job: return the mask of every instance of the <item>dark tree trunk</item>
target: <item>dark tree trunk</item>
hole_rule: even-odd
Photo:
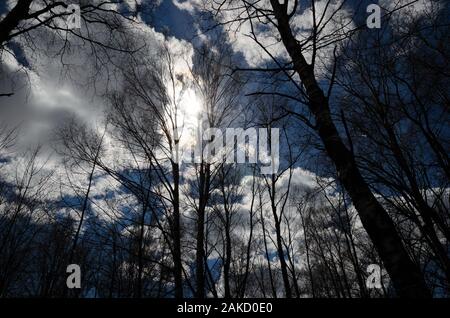
[[[205,252],[204,243],[205,235],[204,231],[205,223],[205,213],[206,207],[209,197],[210,175],[210,166],[206,163],[202,163],[200,166],[199,198],[199,207],[197,213],[197,234],[196,241],[197,239],[196,254],[196,298],[205,298]]]
[[[253,218],[253,213],[255,197],[255,176],[253,171],[252,188],[252,198],[250,208],[250,230],[246,253],[245,272],[240,288],[239,297],[244,299],[246,290],[247,282],[249,274],[250,264],[251,251],[253,235],[253,229],[254,225]]]
[[[422,274],[418,266],[412,262],[391,219],[385,210],[376,199],[361,174],[354,159],[353,155],[347,148],[340,137],[331,117],[328,101],[316,80],[313,67],[307,63],[302,53],[302,49],[292,33],[289,23],[289,17],[287,13],[287,6],[275,0],[270,0],[278,25],[278,29],[283,43],[293,62],[294,68],[298,74],[304,86],[309,99],[309,108],[315,118],[318,133],[325,147],[326,152],[335,165],[337,170],[338,176],[351,198],[360,217],[362,224],[373,242],[387,270],[399,297],[431,297],[430,292],[427,287]]]
[[[224,284],[225,298],[231,298],[230,281],[230,274],[231,258],[232,250],[231,246],[230,223],[231,214],[228,207],[228,203],[225,201],[225,241],[226,239],[225,246],[225,251],[224,270],[223,268],[224,274]],[[224,196],[225,198],[225,192],[223,192]]]
[[[305,245],[306,256],[306,260],[308,272],[310,282],[310,286],[312,295],[312,298],[316,298],[315,288],[314,283],[314,279],[310,260],[309,245],[309,239],[307,235],[306,224],[304,215],[300,212],[301,222],[303,230],[304,241]]]
[[[175,293],[175,298],[183,298],[182,266],[181,249],[181,234],[180,219],[179,196],[179,165],[173,162],[172,166],[174,182],[173,193],[173,229],[172,233],[173,239],[173,253],[174,271]]]
[[[263,236],[264,247],[265,251],[265,255],[267,262],[267,266],[269,274],[270,282],[273,298],[277,298],[277,295],[276,290],[274,285],[274,281],[271,267],[270,256],[268,250],[268,246],[267,241],[265,224],[262,207],[260,207],[260,219],[262,228]],[[260,194],[259,202],[261,203],[262,199]],[[262,274],[262,278],[264,281],[264,277]]]
[[[281,221],[277,214],[277,209],[275,204],[276,196],[276,188],[275,175],[272,175],[271,178],[272,189],[271,198],[271,206],[272,212],[274,219],[276,235],[277,251],[278,256],[280,263],[286,298],[291,298],[292,294],[289,279],[286,260],[284,252],[281,231]]]

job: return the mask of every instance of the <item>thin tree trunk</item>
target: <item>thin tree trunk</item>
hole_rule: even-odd
[[[182,266],[181,249],[181,236],[180,217],[179,194],[179,181],[180,177],[179,172],[179,167],[177,163],[172,163],[172,167],[174,183],[173,192],[173,229],[172,233],[173,239],[173,253],[174,271],[175,293],[175,298],[183,298]]]
[[[309,241],[307,237],[307,233],[305,221],[303,214],[300,211],[300,214],[302,225],[304,237],[305,247],[306,253],[306,257],[308,272],[309,277],[310,281],[310,285],[313,299],[314,298],[316,298],[315,290],[314,281],[310,259],[309,246]]]
[[[260,207],[260,215],[264,242],[265,254],[267,262],[268,269],[270,281],[270,285],[272,290],[273,297],[277,299],[277,295],[276,290],[274,284],[273,276],[270,262],[270,258],[268,250],[267,240],[266,233],[265,224],[262,207]],[[261,194],[260,196],[260,203],[261,201]]]
[[[230,277],[231,255],[232,251],[231,246],[230,223],[230,212],[227,206],[227,203],[225,203],[225,236],[226,240],[225,245],[226,243],[225,251],[224,274],[224,280],[225,298],[231,298],[230,283]]]
[[[271,200],[271,205],[272,213],[274,218],[276,234],[277,252],[280,263],[286,298],[291,298],[292,294],[289,279],[287,268],[287,264],[285,258],[283,247],[281,231],[281,221],[277,214],[277,209],[275,204],[276,196],[276,188],[275,175],[272,175],[271,178],[272,189]]]
[[[253,229],[254,225],[253,218],[253,211],[255,196],[255,174],[254,176],[255,171],[253,172],[252,189],[252,197],[249,214],[250,212],[250,230],[249,237],[247,245],[246,257],[245,270],[244,278],[243,279],[239,294],[241,298],[244,298],[246,290],[246,288],[249,272],[250,263],[251,251],[251,245],[253,237]]]
[[[205,215],[206,207],[209,197],[210,169],[209,164],[202,162],[200,166],[199,198],[199,207],[197,213],[197,234],[196,238],[197,242],[196,251],[196,298],[205,298],[205,252],[204,243],[205,235],[204,231],[205,223]]]

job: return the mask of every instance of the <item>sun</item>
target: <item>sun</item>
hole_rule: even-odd
[[[179,112],[179,119],[177,123],[177,131],[179,134],[179,141],[181,146],[185,147],[189,147],[198,142],[198,135],[201,124],[203,113],[203,105],[201,99],[198,95],[193,88],[187,88],[182,92],[180,97]]]
[[[200,99],[193,88],[188,88],[183,94],[181,103],[182,111],[185,117],[185,121],[190,122],[188,123],[193,124],[197,122],[199,118],[202,114],[202,104]]]

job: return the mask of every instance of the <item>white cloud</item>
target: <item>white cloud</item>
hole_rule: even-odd
[[[220,6],[220,10],[216,17],[227,34],[235,52],[241,52],[245,58],[246,63],[252,67],[257,67],[274,61],[265,51],[262,46],[274,57],[281,61],[287,60],[288,56],[277,30],[267,19],[261,18],[264,24],[258,22],[259,19],[253,18],[251,24],[248,19],[242,20],[248,16],[242,1],[227,1]],[[338,39],[342,39],[345,33],[354,27],[350,11],[343,4],[343,0],[333,1],[321,0],[315,2],[316,20],[326,22],[325,26],[321,25],[320,44],[330,43]],[[294,34],[299,41],[309,38],[312,34],[313,18],[311,7],[303,8],[299,6],[291,21],[291,26]],[[204,2],[200,0],[189,0],[181,2],[174,0],[179,8],[192,12],[196,9],[200,10],[205,9],[214,12],[220,5],[213,1]],[[318,72],[332,60],[334,45],[330,45],[319,49],[317,53],[318,65]],[[253,7],[263,10],[271,10],[270,0],[251,2],[250,13]],[[302,51],[307,60],[311,61],[311,43],[310,48]],[[253,40],[252,30],[257,35],[257,41]],[[289,3],[293,7],[293,0]],[[305,3],[300,1],[300,5]]]

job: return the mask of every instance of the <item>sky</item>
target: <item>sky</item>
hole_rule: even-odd
[[[55,58],[20,48],[20,44],[14,44],[11,48],[16,55],[16,59],[4,53],[0,83],[0,91],[15,90],[15,95],[9,98],[0,100],[0,118],[8,122],[25,122],[27,131],[24,135],[24,144],[35,144],[40,141],[45,142],[52,138],[53,128],[66,117],[75,116],[81,120],[92,120],[102,116],[101,107],[103,102],[95,95],[101,95],[106,85],[106,76],[101,79],[96,78],[95,88],[79,85],[87,79],[83,70],[83,61],[87,58],[86,54],[78,52],[70,56],[71,62],[80,63],[73,73],[67,74],[65,70],[60,63],[55,63]],[[197,0],[162,0],[152,16],[144,14],[141,18],[147,25],[147,29],[143,32],[151,32],[160,42],[163,34],[167,34],[172,38],[172,42],[180,46],[191,47],[197,45],[206,36],[201,36],[198,23],[199,11],[198,6],[201,2]],[[257,66],[270,62],[269,56],[263,54],[257,44],[249,38],[241,35],[249,32],[249,26],[244,24],[236,35],[233,28],[227,31],[222,29],[218,32],[226,32],[232,40],[232,47],[237,57],[244,56],[240,60],[244,66]],[[351,14],[351,10],[361,10],[365,3],[375,3],[379,1],[352,1],[348,2],[342,13],[342,17],[349,16],[356,20],[365,15],[361,14]],[[309,16],[304,13],[299,15],[292,23],[296,27],[301,38],[302,28],[308,27]],[[263,43],[272,44],[274,39],[268,29],[260,34]],[[381,0],[380,5],[391,8],[403,1],[389,1]],[[272,52],[276,55],[285,55],[283,48],[278,44],[271,48]],[[0,14],[6,12],[6,7],[12,4],[12,0],[0,2]],[[325,62],[331,55],[331,49],[322,51],[323,58]],[[417,5],[421,6],[426,0],[420,0]],[[326,2],[318,1],[318,8]],[[132,5],[135,1],[126,1]],[[13,89],[10,83],[14,83]],[[37,36],[46,36],[42,34]]]
[[[32,48],[21,38],[9,47],[16,56],[3,52],[0,74],[0,92],[15,91],[13,96],[0,98],[0,121],[12,126],[20,125],[21,131],[15,150],[16,154],[26,152],[37,145],[42,145],[43,149],[41,153],[42,160],[60,167],[60,159],[53,149],[58,145],[57,132],[58,128],[70,119],[97,128],[101,126],[108,106],[103,95],[123,88],[122,78],[107,65],[98,69],[88,49],[78,49],[76,40],[73,47],[61,60],[58,56],[60,44],[48,45],[51,35],[47,30],[39,29],[31,34],[37,39]],[[252,39],[246,36],[250,30],[248,23],[238,26],[221,27],[205,34],[199,30],[208,23],[204,15],[200,15],[201,0],[160,0],[153,14],[141,13],[137,18],[144,23],[132,31],[138,42],[146,45],[144,54],[154,55],[154,45],[167,42],[173,51],[185,51],[187,57],[177,60],[177,68],[186,72],[193,64],[196,46],[222,32],[230,38],[229,44],[236,60],[244,67],[270,65],[271,60]],[[392,1],[351,1],[347,2],[335,19],[348,20],[348,29],[364,21],[366,3],[378,3],[383,7],[391,9],[408,2],[404,0]],[[299,39],[308,35],[306,31],[311,24],[311,15],[302,8],[304,1],[300,1],[299,13],[291,23]],[[279,43],[275,43],[272,30],[268,28],[259,30],[260,41],[266,44],[273,55],[283,59],[286,53]],[[321,50],[319,58],[322,64],[326,66],[332,55],[330,47]],[[0,14],[6,12],[8,6],[12,7],[14,1],[0,2]],[[418,12],[428,1],[424,0],[418,0],[412,9]],[[113,54],[112,61],[119,65],[124,62],[119,54]],[[222,22],[232,18],[232,12],[218,17]],[[317,12],[323,10],[326,1],[317,1]],[[14,160],[7,154],[0,154],[3,161]],[[97,36],[101,39],[107,36],[99,27]],[[194,95],[186,102],[193,105],[197,102]],[[136,2],[132,0],[126,2],[132,9]],[[330,6],[338,6],[341,1],[335,1]],[[97,73],[92,78],[90,70]],[[320,66],[318,69],[320,79]]]
[[[123,87],[122,79],[108,67],[97,68],[89,50],[77,49],[76,45],[60,59],[58,53],[61,46],[57,41],[55,46],[47,45],[52,38],[48,31],[39,29],[31,34],[37,39],[32,49],[21,37],[17,42],[12,43],[9,48],[16,56],[3,52],[0,68],[0,92],[15,91],[13,96],[0,98],[0,121],[12,126],[20,124],[21,132],[17,145],[19,153],[39,144],[46,148],[44,157],[50,155],[55,156],[52,146],[56,143],[56,129],[70,118],[95,127],[101,124],[106,112],[107,104],[103,98],[105,94]],[[271,65],[271,60],[252,39],[245,35],[249,33],[250,27],[248,23],[239,26],[220,27],[213,32],[204,34],[199,30],[208,23],[200,12],[201,0],[160,0],[153,14],[141,13],[137,18],[144,23],[133,32],[139,42],[145,43],[149,55],[153,54],[153,44],[167,42],[174,51],[188,51],[188,58],[177,61],[177,68],[187,71],[195,59],[196,46],[221,33],[226,34],[229,38],[234,57],[244,67]],[[347,29],[364,22],[366,4],[377,3],[388,9],[393,9],[407,2],[406,0],[389,1],[385,0],[375,1],[361,1],[349,0],[334,19],[348,21]],[[293,28],[299,39],[306,37],[308,28],[311,24],[311,14],[303,9],[304,1],[300,1],[299,13],[292,21]],[[274,42],[273,31],[269,28],[259,30],[260,41],[268,46],[272,54],[282,59],[286,54],[280,43]],[[319,58],[324,67],[329,63],[332,55],[332,47],[320,51]],[[5,13],[13,5],[14,0],[0,2],[0,15]],[[430,1],[418,0],[411,9],[417,12]],[[218,17],[222,22],[232,18],[232,13],[226,13]],[[112,60],[119,65],[123,62],[119,54],[113,54]],[[326,1],[317,1],[317,11],[323,10]],[[131,8],[140,1],[129,0],[125,1]],[[100,28],[97,35],[100,39],[105,36]],[[89,70],[97,71],[96,77],[91,77]],[[191,96],[189,102],[194,105],[196,98]],[[335,1],[330,5],[337,7],[341,1]],[[319,75],[320,79],[321,68],[317,67]],[[329,28],[333,28],[333,22]]]

